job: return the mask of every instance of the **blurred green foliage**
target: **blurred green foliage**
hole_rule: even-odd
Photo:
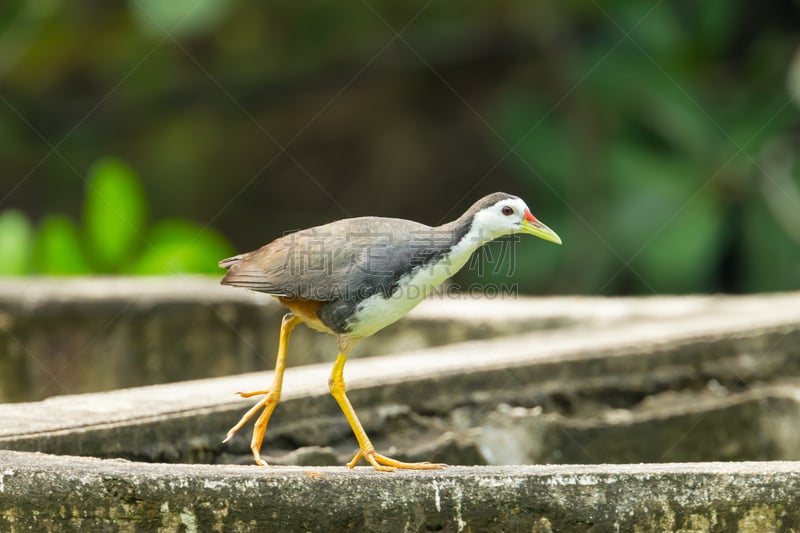
[[[111,271],[120,269],[131,260],[131,253],[136,242],[142,238],[146,216],[146,201],[140,182],[131,169],[119,161],[113,160],[103,160],[91,169],[88,177],[83,219],[87,242],[94,263],[104,270]]]
[[[25,214],[15,209],[0,213],[0,264],[0,275],[42,274],[47,275],[82,275],[96,273],[133,274],[215,273],[217,260],[232,254],[233,248],[218,232],[185,220],[163,220],[147,228],[147,202],[139,178],[131,168],[120,160],[108,158],[99,162],[92,167],[87,178],[82,223],[80,227],[69,217],[61,215],[48,215],[40,223],[36,232]]]
[[[220,228],[242,251],[255,248],[286,231],[359,214],[398,216],[435,224],[451,219],[481,195],[498,190],[519,194],[530,203],[535,214],[563,237],[563,248],[526,239],[514,244],[513,268],[470,268],[458,277],[461,284],[510,282],[531,293],[636,294],[800,289],[800,166],[797,160],[800,93],[799,5],[792,0],[758,3],[741,0],[610,1],[599,2],[504,0],[493,2],[442,0],[401,3],[379,0],[352,3],[212,0],[85,2],[10,0],[0,8],[0,185],[2,272],[176,272],[201,263],[211,271],[229,249],[217,234],[175,220],[195,220]],[[74,168],[87,168],[103,154],[119,154],[141,173],[142,182],[117,162],[94,165],[85,194]],[[37,231],[20,211],[39,222]]]
[[[538,205],[563,205],[564,210],[545,220],[564,235],[565,250],[523,248],[517,263],[534,265],[534,274],[557,284],[558,291],[586,293],[677,293],[724,291],[795,290],[800,288],[800,186],[796,148],[800,95],[791,77],[800,64],[795,41],[781,31],[787,26],[774,17],[789,16],[797,28],[800,12],[786,4],[770,12],[754,13],[741,2],[718,1],[699,3],[676,2],[663,4],[619,1],[564,9],[553,8],[568,44],[557,58],[558,66],[543,58],[540,69],[499,97],[490,116],[506,143],[499,143],[499,153],[515,152],[506,159],[520,175],[533,180]],[[519,86],[533,86],[538,76],[561,80],[566,72],[573,72],[555,93],[571,95],[551,105],[538,91],[520,91]],[[606,19],[604,24],[592,25],[589,34],[574,34],[576,11]],[[768,151],[779,144],[787,165],[770,165]],[[540,283],[521,283],[524,288],[538,290]]]
[[[18,275],[26,273],[29,269],[33,246],[33,228],[25,215],[17,210],[0,211],[0,255],[3,259],[0,263],[0,275]]]

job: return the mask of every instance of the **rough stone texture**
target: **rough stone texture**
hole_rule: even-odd
[[[622,462],[626,461],[784,459],[796,457],[797,438],[791,429],[799,421],[795,380],[800,377],[800,307],[774,305],[757,316],[719,316],[699,322],[692,316],[664,321],[620,324],[584,335],[564,335],[544,332],[437,347],[399,355],[349,361],[345,374],[352,401],[377,446],[400,457],[466,464],[525,462]],[[219,444],[227,429],[254,400],[238,400],[231,392],[263,388],[271,379],[265,372],[245,375],[49,399],[43,402],[0,405],[0,448],[157,461],[212,462],[249,461],[248,428],[228,446]],[[287,372],[282,401],[271,421],[264,450],[270,461],[281,463],[341,464],[354,452],[352,435],[326,387],[330,364],[290,368]]]
[[[0,451],[0,530],[207,531],[331,531],[795,531],[800,529],[800,462],[766,462],[574,466],[454,467],[432,472],[375,473],[371,468],[279,467],[163,464],[167,462],[249,462],[249,427],[229,445],[219,444],[226,430],[254,401],[234,398],[232,391],[262,388],[271,380],[268,371],[241,375],[53,398],[38,402],[0,405],[0,448],[22,451]],[[799,459],[800,444],[800,294],[741,298],[669,298],[622,300],[570,298],[472,302],[445,300],[427,302],[387,334],[395,346],[447,344],[348,362],[345,372],[350,397],[378,448],[399,458],[464,464]],[[195,301],[208,280],[182,282],[187,294],[162,294],[163,279],[134,298],[131,293],[138,285],[73,285],[52,291],[5,291],[1,365],[9,364],[11,346],[59,350],[62,339],[78,357],[97,343],[131,360],[150,350],[166,357],[162,343],[195,365],[215,349],[243,350],[246,343],[215,320],[198,320],[203,311],[212,316],[228,304],[208,296],[204,305]],[[263,452],[272,463],[340,464],[354,453],[355,442],[326,385],[331,363],[294,367],[287,371],[282,400],[270,424]],[[252,320],[253,336],[263,321],[279,320],[280,308],[241,291],[230,308],[239,321]],[[57,335],[45,328],[60,324],[65,312],[75,320]],[[91,334],[82,326],[101,317],[109,323]],[[137,459],[158,464],[82,457],[78,455]],[[24,366],[39,361],[26,352]],[[74,333],[87,345],[69,343]],[[130,310],[141,322],[126,321]],[[181,366],[178,359],[158,364]]]
[[[66,394],[251,371],[271,365],[271,349],[277,341],[277,329],[269,326],[280,323],[281,307],[246,291],[227,291],[208,278],[164,278],[129,280],[117,278],[78,278],[65,280],[49,279],[0,280],[0,401],[39,399],[56,394]]]
[[[800,462],[663,464],[575,466],[451,467],[438,471],[381,474],[364,467],[349,472],[344,468],[300,468],[147,464],[13,452],[0,452],[0,529],[7,531],[204,531],[594,531],[739,531],[743,532],[792,531],[800,528]]]
[[[272,369],[280,317],[286,311],[269,296],[219,285],[217,278],[193,277],[166,277],[162,278],[92,278],[0,280],[0,401],[37,400],[59,394],[71,394]],[[639,321],[732,316],[758,316],[775,308],[798,307],[798,294],[781,294],[755,297],[537,298],[464,299],[450,296],[424,302],[401,321],[358,345],[354,357],[393,353],[465,341],[546,330],[590,330]],[[299,327],[293,338],[288,364],[297,365],[333,360],[336,354],[334,338]]]
[[[566,415],[556,412],[546,412],[540,407],[529,409],[504,405],[471,424],[481,429],[473,435],[472,443],[488,463],[555,463],[646,462],[768,460],[800,460],[800,386],[795,385],[760,386],[738,393],[721,390],[658,394],[633,407],[597,409],[593,416],[587,413]]]

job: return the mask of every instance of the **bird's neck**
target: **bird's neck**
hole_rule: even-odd
[[[466,214],[460,218],[449,223],[439,226],[440,230],[450,233],[451,237],[448,256],[453,267],[457,270],[463,266],[475,250],[487,243],[493,240],[496,236],[490,234],[473,223],[473,217]]]

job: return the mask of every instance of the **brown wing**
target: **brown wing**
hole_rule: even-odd
[[[414,242],[422,242],[424,249],[430,251],[431,233],[435,228],[405,220],[373,217],[364,217],[343,220],[286,235],[254,251],[223,260],[218,264],[228,270],[221,284],[238,286],[283,297],[319,301],[362,299],[366,295],[385,290],[419,258],[420,251]],[[449,234],[437,237],[437,250],[450,241]]]

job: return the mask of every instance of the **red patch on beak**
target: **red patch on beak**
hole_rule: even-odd
[[[524,219],[532,223],[539,223],[538,219],[529,211],[531,210],[526,209],[524,213]]]

